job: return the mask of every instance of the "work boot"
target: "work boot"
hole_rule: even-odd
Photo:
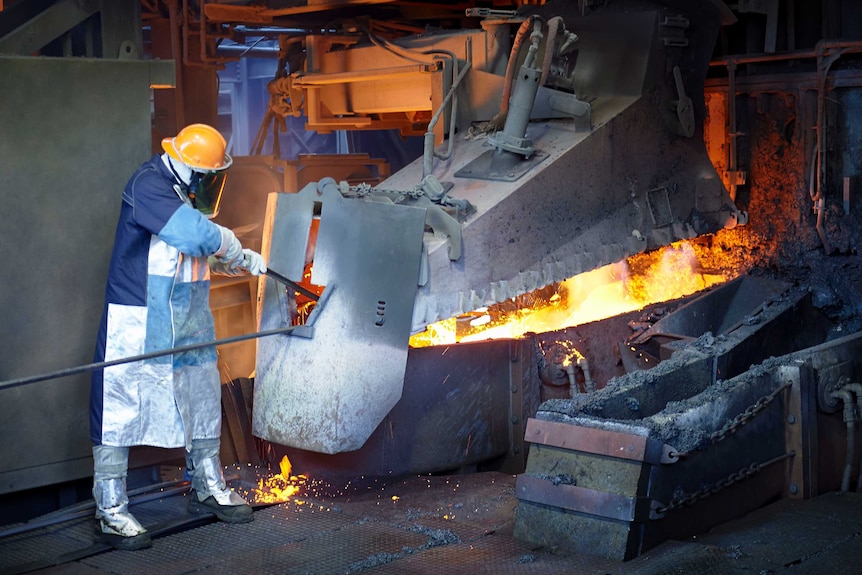
[[[193,440],[192,449],[187,455],[187,461],[192,487],[188,509],[192,513],[200,514],[211,513],[216,515],[219,519],[228,523],[244,523],[253,521],[253,509],[240,495],[227,487],[218,454],[219,444],[219,439]]]
[[[97,520],[96,533],[97,540],[107,543],[116,549],[135,550],[151,547],[152,543],[149,533],[128,510],[129,503],[126,491],[126,481],[128,457],[128,448],[120,448],[105,446],[95,446],[93,450],[94,458],[94,478],[93,495],[96,505],[95,516]]]

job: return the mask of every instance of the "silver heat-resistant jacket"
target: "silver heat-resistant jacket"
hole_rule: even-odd
[[[124,190],[107,285],[105,306],[94,361],[99,362],[134,356],[215,339],[214,323],[209,306],[210,272],[207,259],[221,248],[222,238],[219,227],[185,203],[174,187],[176,181],[158,156],[154,156],[133,175]],[[93,374],[91,397],[91,437],[95,445],[124,446],[147,445],[162,447],[190,446],[192,439],[219,438],[221,426],[220,382],[215,347],[202,349],[109,367]]]

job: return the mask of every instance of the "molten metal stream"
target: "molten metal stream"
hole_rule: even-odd
[[[461,342],[521,337],[526,333],[542,333],[579,325],[640,309],[651,304],[668,301],[696,293],[713,285],[726,282],[741,275],[741,267],[732,254],[718,253],[722,248],[691,242],[678,242],[655,251],[633,256],[623,261],[572,277],[558,284],[550,297],[537,298],[535,304],[502,314],[496,305],[460,318],[451,318],[428,326],[426,330],[411,337],[410,342],[411,347],[423,347]],[[715,270],[717,260],[721,269]]]

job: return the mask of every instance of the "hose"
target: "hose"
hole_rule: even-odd
[[[856,393],[857,414],[857,418],[862,418],[862,383],[851,383],[844,386],[843,389]],[[862,492],[862,468],[857,476],[856,493]],[[860,461],[862,461],[862,440],[860,440],[859,451]],[[862,432],[862,428],[860,428],[860,432]]]
[[[578,358],[577,365],[582,369],[585,379],[584,386],[587,393],[596,391],[596,383],[591,377],[588,362],[586,358]]]
[[[433,163],[433,157],[437,157],[443,160],[447,159],[451,156],[452,150],[452,143],[454,136],[453,132],[456,112],[455,104],[453,104],[452,116],[450,120],[451,125],[449,137],[450,144],[446,155],[439,155],[434,153],[434,138],[433,129],[441,114],[450,100],[454,95],[462,80],[471,67],[471,65],[468,61],[453,82],[451,87],[442,102],[439,108],[429,123],[427,132],[424,137],[423,166],[423,178],[431,174]]]
[[[528,35],[532,36],[535,31],[534,22],[543,23],[542,17],[532,15],[522,22],[517,32],[512,45],[505,75],[502,93],[500,110],[489,123],[497,129],[504,127],[509,108],[509,102],[513,86],[513,80],[520,66],[518,56],[525,39]],[[538,86],[544,85],[550,72],[551,63],[554,55],[554,48],[558,34],[566,27],[562,17],[554,17],[547,21],[548,32],[541,69],[542,73]],[[535,47],[531,45],[531,50],[535,51]]]
[[[844,405],[843,418],[847,428],[847,439],[845,463],[841,486],[841,492],[849,492],[850,480],[855,452],[855,425],[856,419],[854,399],[850,391],[843,388],[831,393],[830,397],[836,399],[841,399]]]
[[[501,105],[500,110],[490,122],[499,129],[505,124],[505,118],[508,113],[509,101],[513,84],[514,77],[518,68],[518,55],[525,38],[529,34],[536,16],[531,16],[522,22],[517,32],[512,45],[505,75],[503,89],[501,97]]]

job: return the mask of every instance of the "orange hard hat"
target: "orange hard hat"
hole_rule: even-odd
[[[182,129],[175,137],[162,139],[162,147],[171,157],[196,170],[203,171],[219,171],[227,169],[232,163],[232,159],[226,152],[226,142],[223,136],[214,128],[205,124],[192,124]]]

